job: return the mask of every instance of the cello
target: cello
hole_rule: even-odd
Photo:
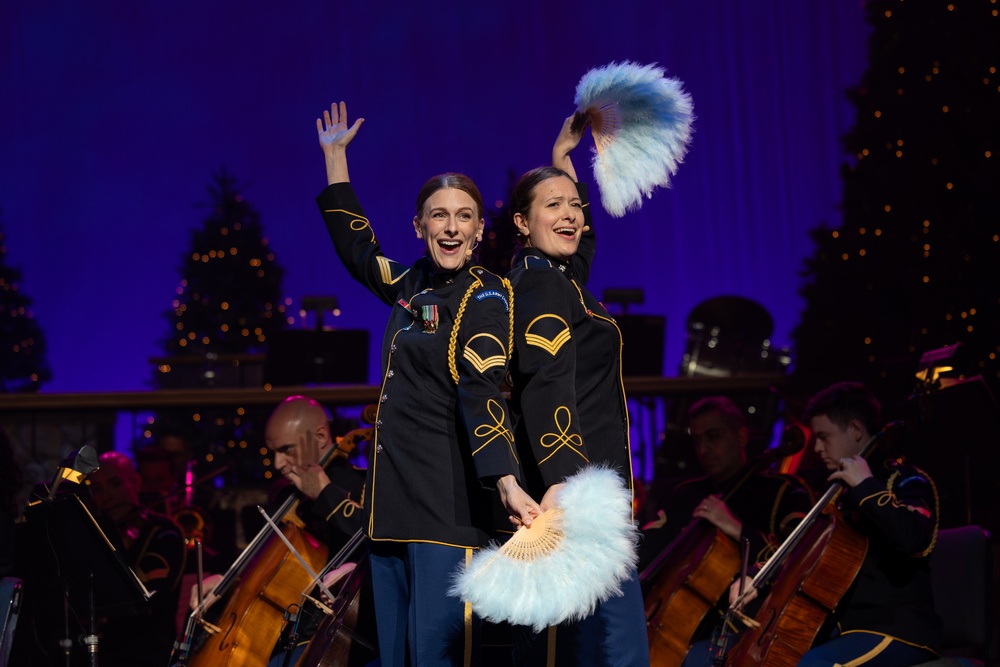
[[[736,667],[754,667],[761,664],[770,667],[794,667],[811,647],[820,629],[855,580],[867,553],[868,539],[846,524],[835,503],[844,487],[838,480],[830,483],[818,502],[752,580],[752,588],[759,590],[770,582],[774,583],[751,624],[739,638],[726,659],[726,664]],[[866,459],[887,434],[893,434],[900,422],[890,422],[880,432],[872,436],[862,449],[860,455]],[[731,608],[740,609],[745,598],[745,594],[738,597]]]
[[[366,590],[366,584],[370,585],[370,568],[367,545],[353,570],[347,576],[331,605],[331,613],[323,619],[298,663],[298,667],[348,667],[354,665],[367,665],[378,656],[377,637],[369,635],[365,630],[374,629],[374,618],[367,619],[362,604],[364,595],[370,594],[370,588]]]
[[[707,519],[695,518],[639,576],[643,586],[651,665],[655,667],[677,667],[682,664],[694,634],[708,613],[722,597],[740,568],[740,557],[737,544]],[[740,472],[722,495],[722,501],[728,501],[750,477],[771,463],[801,451],[805,444],[805,435],[798,425],[789,425],[784,431],[779,446],[764,453]]]
[[[202,620],[207,607],[205,601],[191,613],[183,636],[175,648],[180,664],[196,667],[219,667],[228,666],[265,667],[280,635],[285,608],[298,600],[301,593],[310,583],[311,577],[268,526],[264,526],[231,566],[214,590],[219,597],[226,596],[238,581],[238,586],[226,600],[224,609],[215,624]],[[328,558],[327,547],[305,530],[305,525],[296,513],[299,501],[296,494],[291,494],[281,505],[272,517],[277,522],[281,522],[282,532],[314,570],[322,569]],[[319,463],[323,467],[336,456],[348,456],[358,443],[371,437],[371,427],[356,429],[336,439],[336,445],[329,448]],[[192,638],[198,625],[207,631],[196,647],[192,650]],[[371,412],[369,405],[361,417],[367,422]]]

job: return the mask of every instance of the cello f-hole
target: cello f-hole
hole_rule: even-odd
[[[219,644],[218,649],[220,651],[228,650],[231,646],[228,640],[230,634],[234,628],[237,620],[237,617],[235,613],[231,613],[229,624],[222,637]]]
[[[776,610],[772,608],[768,610],[767,619],[760,631],[760,635],[757,641],[758,646],[764,647],[773,641],[774,637],[772,633],[772,629],[776,619]]]

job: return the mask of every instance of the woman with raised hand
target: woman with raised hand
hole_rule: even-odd
[[[382,665],[476,665],[478,623],[460,599],[446,595],[454,572],[493,534],[491,492],[494,486],[511,517],[528,524],[540,508],[518,485],[518,464],[506,405],[499,388],[509,361],[512,332],[512,299],[507,283],[474,263],[473,251],[484,230],[482,197],[472,180],[462,174],[448,173],[430,178],[419,191],[412,223],[416,236],[425,244],[426,254],[410,267],[385,257],[349,180],[346,151],[364,121],[348,124],[346,104],[332,105],[316,123],[329,183],[317,200],[338,255],[351,275],[391,308],[382,347],[382,386],[374,440],[371,446],[364,503],[367,532],[372,541],[371,564]]]
[[[565,479],[589,465],[607,465],[617,471],[625,488],[632,489],[628,418],[621,375],[621,332],[604,307],[585,287],[596,248],[585,184],[578,183],[570,154],[580,141],[584,124],[573,115],[565,121],[553,149],[553,165],[530,170],[517,181],[511,200],[511,212],[523,244],[515,257],[509,275],[515,297],[515,350],[511,366],[512,402],[519,456],[524,469],[526,488],[535,497],[541,497],[543,511],[554,506]],[[644,606],[635,567],[622,586],[622,593],[599,604],[591,617],[515,642],[515,664],[543,664],[544,657],[555,655],[555,665],[649,665]]]

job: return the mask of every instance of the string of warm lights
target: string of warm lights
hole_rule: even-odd
[[[210,191],[213,199],[210,214],[192,235],[191,249],[182,256],[181,277],[169,310],[164,313],[170,327],[162,342],[166,357],[156,364],[154,383],[159,387],[211,386],[224,381],[223,374],[241,372],[266,353],[271,335],[295,319],[288,312],[292,300],[281,298],[282,271],[263,231],[258,214],[237,190],[235,180],[223,172],[215,176]],[[148,419],[141,437],[149,441],[162,429],[188,432],[199,459],[207,463],[227,461],[235,479],[246,480],[272,477],[267,449],[250,444],[263,442],[262,429],[267,409],[238,407],[163,412]]]
[[[4,233],[0,229],[0,392],[31,391],[37,390],[43,383],[52,377],[46,360],[44,336],[30,309],[31,301],[19,288],[21,273],[19,269],[7,265],[7,249]]]
[[[795,334],[797,352],[795,372],[801,384],[813,389],[844,378],[863,380],[894,396],[907,395],[912,388],[912,372],[922,352],[962,341],[974,360],[960,372],[999,379],[1000,297],[995,267],[1000,263],[1000,165],[993,157],[1000,139],[996,118],[1000,118],[1000,21],[998,0],[939,1],[935,0],[869,0],[865,8],[873,30],[869,43],[869,66],[860,84],[849,93],[856,110],[856,125],[844,139],[851,161],[843,167],[843,221],[834,228],[822,227],[812,234],[817,250],[806,262],[804,295],[807,305]]]

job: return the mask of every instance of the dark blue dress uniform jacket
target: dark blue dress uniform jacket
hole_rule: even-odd
[[[846,491],[842,498],[842,508],[847,523],[868,538],[868,551],[853,585],[842,599],[834,617],[841,632],[866,631],[893,637],[938,652],[941,640],[941,622],[933,608],[929,566],[929,556],[936,540],[938,521],[937,493],[931,478],[918,468],[890,460],[884,466],[872,465],[873,476]]]
[[[621,373],[621,332],[605,308],[585,287],[596,246],[585,184],[576,184],[584,206],[584,220],[592,228],[584,233],[576,255],[567,262],[556,261],[534,248],[523,248],[515,257],[509,276],[515,296],[515,352],[511,367],[512,411],[515,415],[515,432],[529,490],[537,499],[550,486],[560,482],[588,463],[614,466],[629,490],[633,489],[627,411]]]
[[[368,466],[364,506],[368,534],[373,540],[429,542],[461,547],[485,545],[492,532],[493,479],[498,476],[518,473],[510,421],[499,386],[506,371],[512,335],[511,296],[507,285],[498,277],[471,263],[453,273],[434,274],[432,262],[425,256],[410,267],[385,258],[350,183],[337,183],[326,188],[317,200],[340,260],[353,277],[392,308],[382,347],[382,387],[374,440]]]

